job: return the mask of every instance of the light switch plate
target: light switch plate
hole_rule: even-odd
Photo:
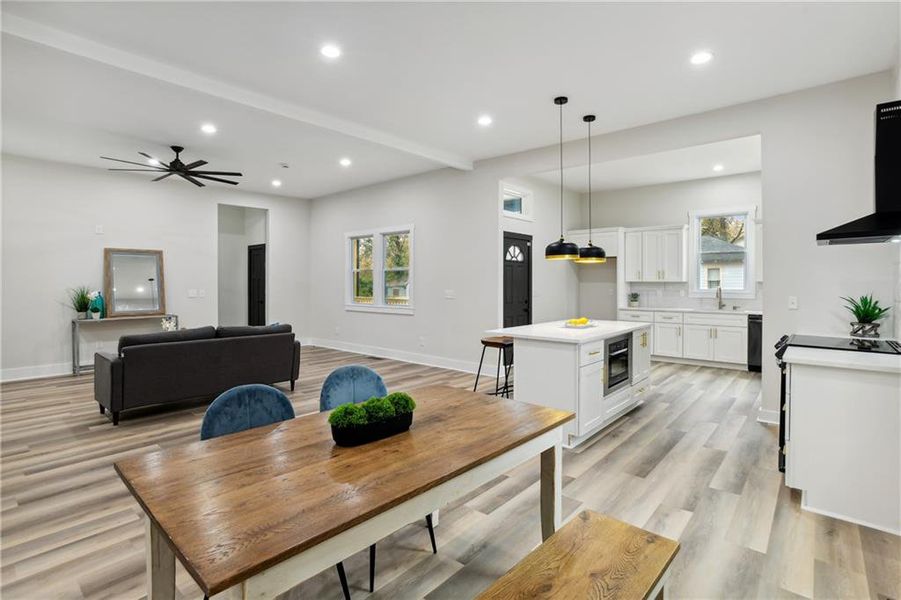
[[[798,298],[795,296],[789,296],[788,299],[788,309],[791,310],[797,310],[798,308]]]
[[[195,289],[189,289],[188,292],[188,297],[191,298],[196,298],[198,294],[198,291]]]
[[[95,234],[100,235],[101,235],[105,232],[104,231],[103,225],[95,225]]]

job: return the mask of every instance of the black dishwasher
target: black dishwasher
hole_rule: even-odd
[[[748,371],[755,372],[761,372],[762,366],[761,358],[762,352],[762,314],[750,314],[748,317],[748,348],[747,355]]]

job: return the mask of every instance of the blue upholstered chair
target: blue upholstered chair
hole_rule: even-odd
[[[284,393],[271,386],[259,384],[251,384],[238,386],[228,390],[217,397],[208,408],[203,419],[200,432],[201,441],[246,430],[294,418],[295,414],[291,403]]]
[[[351,403],[361,403],[374,396],[386,396],[387,389],[382,378],[373,370],[362,365],[347,365],[334,370],[326,379],[323,385],[320,396],[320,412],[331,410],[341,405]],[[376,545],[372,544],[370,548],[370,592],[374,591],[375,571]],[[343,563],[338,563],[337,568],[343,591],[346,600],[350,599]],[[430,513],[426,518],[427,525],[430,537],[433,553],[437,553],[432,517]]]
[[[381,377],[373,370],[362,365],[347,365],[334,370],[329,375],[324,382],[320,396],[320,411],[331,410],[342,404],[355,403],[361,403],[373,396],[383,396],[387,395],[387,389]]]

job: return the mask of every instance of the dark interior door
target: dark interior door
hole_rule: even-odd
[[[504,303],[503,307],[504,327],[532,324],[532,306],[531,302],[532,288],[532,237],[527,235],[505,232],[504,237],[503,252],[504,278],[503,285]]]
[[[266,267],[266,244],[248,245],[248,325],[254,326],[259,325],[265,325],[266,321],[265,307]]]

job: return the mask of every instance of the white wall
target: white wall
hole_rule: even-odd
[[[455,364],[471,364],[478,350],[477,336],[497,322],[498,269],[493,260],[499,247],[497,205],[498,181],[506,177],[520,177],[558,167],[556,148],[548,147],[476,163],[473,172],[439,171],[319,199],[313,201],[313,246],[323,254],[315,259],[310,273],[316,284],[311,296],[314,337],[388,348],[397,353],[422,352]],[[655,124],[598,136],[593,145],[596,160],[601,162],[757,134],[762,134],[762,188],[764,220],[764,348],[786,332],[847,334],[847,321],[838,296],[873,291],[879,298],[892,298],[894,249],[886,245],[818,247],[814,234],[873,211],[873,112],[875,104],[889,99],[894,92],[894,74],[886,72],[817,88]],[[417,224],[417,313],[415,317],[344,313],[341,303],[343,284],[343,232],[364,223],[412,222]],[[773,412],[778,402],[778,374],[772,361],[764,360],[764,408]],[[581,140],[566,145],[564,167],[581,164],[585,142]],[[788,295],[799,297],[799,310],[787,309]],[[444,300],[443,289],[456,289],[457,300]],[[426,336],[426,346],[418,346],[419,335]]]
[[[633,227],[688,224],[688,211],[693,210],[755,206],[760,207],[762,193],[760,172],[718,177],[664,184],[597,192],[593,193],[592,209],[595,227],[609,227],[614,226]],[[582,194],[583,209],[579,228],[588,228],[586,195]],[[763,217],[761,209],[758,216]]]
[[[103,247],[125,247],[163,249],[168,311],[179,314],[183,326],[192,327],[217,324],[217,204],[227,203],[268,209],[272,217],[270,236],[270,319],[293,324],[300,333],[305,329],[308,292],[308,239],[310,203],[306,200],[247,193],[212,185],[199,189],[179,181],[151,182],[140,176],[2,155],[2,356],[0,360],[3,380],[68,372],[71,364],[69,329],[74,312],[68,307],[66,290],[80,284],[101,288]],[[111,322],[97,326],[82,350],[83,362],[88,362],[96,345],[109,349],[125,330]],[[187,289],[205,290],[205,297],[188,298]],[[103,235],[94,234],[96,225],[103,225]],[[158,329],[158,322],[145,325]]]
[[[247,297],[248,293],[247,249],[251,245],[267,243],[267,226],[268,210],[220,204],[218,208],[218,325],[246,325],[248,321]]]

